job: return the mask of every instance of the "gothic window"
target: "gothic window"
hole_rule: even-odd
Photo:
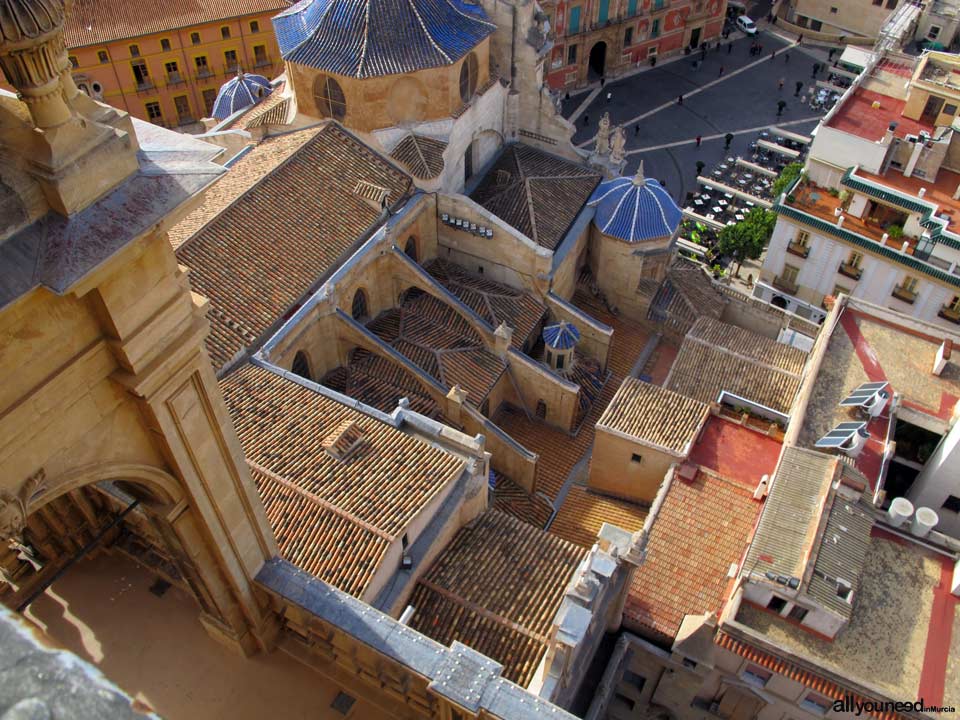
[[[346,114],[346,104],[345,97],[341,88],[337,82],[329,76],[321,75],[316,78],[313,85],[314,101],[322,117],[331,117],[338,120],[343,120]]]
[[[416,262],[418,262],[418,257],[416,243],[415,238],[411,236],[408,239],[405,246],[404,251],[406,255]]]
[[[303,351],[298,351],[295,356],[292,366],[291,371],[295,374],[306,379],[310,380],[311,376],[308,359],[306,355]]]
[[[544,419],[546,418],[547,410],[546,404],[543,400],[539,400],[536,406],[535,413],[537,417]]]
[[[459,85],[460,89],[460,95],[463,102],[467,102],[473,95],[476,89],[478,72],[478,62],[475,54],[471,52],[465,59],[461,66]]]
[[[356,320],[361,320],[367,317],[368,313],[366,293],[362,289],[358,289],[355,294],[352,303],[351,315]]]

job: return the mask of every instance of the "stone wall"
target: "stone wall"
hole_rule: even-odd
[[[682,459],[658,449],[642,444],[623,435],[598,426],[596,430],[593,452],[591,456],[588,486],[600,492],[643,503],[651,503],[671,465]]]

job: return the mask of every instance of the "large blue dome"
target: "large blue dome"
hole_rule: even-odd
[[[272,92],[271,82],[263,76],[252,74],[245,74],[241,72],[235,77],[226,82],[220,89],[213,106],[213,117],[222,120],[229,117],[238,111],[256,104]]]
[[[410,72],[455,63],[496,29],[480,6],[463,0],[302,0],[272,19],[281,52],[285,60],[344,76],[362,78]]]
[[[596,188],[587,205],[596,208],[593,222],[602,233],[632,243],[672,236],[680,223],[682,212],[666,190],[656,180],[643,178],[642,165],[635,178],[620,177],[603,182]]]

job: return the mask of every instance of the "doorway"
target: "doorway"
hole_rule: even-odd
[[[929,96],[920,120],[925,120],[930,122],[934,122],[941,112],[944,102],[942,98],[930,95],[932,96]]]
[[[702,28],[697,28],[693,29],[691,33],[689,47],[695,49],[699,46],[701,37]]]
[[[593,80],[598,79],[604,76],[607,48],[606,42],[600,41],[595,44],[590,51],[588,67],[589,68],[588,79]]]

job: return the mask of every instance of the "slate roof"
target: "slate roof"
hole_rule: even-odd
[[[330,122],[295,149],[271,171],[250,187],[247,181],[238,182],[233,199],[224,201],[225,208],[176,250],[178,260],[190,268],[190,280],[194,290],[210,299],[212,331],[206,346],[218,370],[258,338],[348,253],[380,220],[381,213],[354,191],[361,180],[388,189],[391,206],[411,191],[411,180],[337,125]],[[250,163],[243,164],[243,174],[251,170]],[[255,179],[261,171],[254,167],[252,173]]]
[[[404,166],[413,176],[423,180],[435,178],[443,171],[444,163],[442,155],[447,146],[446,142],[408,132],[400,141],[391,152],[391,157]]]
[[[630,629],[658,640],[673,641],[685,615],[718,611],[722,606],[729,579],[728,572],[731,563],[737,563],[742,555],[761,505],[753,499],[751,489],[700,469],[690,482],[675,476],[651,530],[645,562],[638,568],[630,587],[624,613],[624,623]]]
[[[551,250],[556,249],[601,179],[599,174],[580,165],[522,144],[511,144],[506,147],[471,194],[472,199],[540,245]]]
[[[405,73],[455,63],[495,30],[495,25],[488,21],[482,7],[455,0],[302,0],[272,19],[282,56],[287,61],[320,69],[337,75],[362,78]]]
[[[723,390],[727,391],[782,413],[788,413],[799,388],[805,354],[799,350],[741,328],[706,317],[701,317],[685,337],[665,384],[667,388],[703,402],[715,402]]]
[[[213,117],[222,120],[245,108],[253,106],[272,93],[273,89],[269,80],[261,75],[240,72],[221,86],[214,103],[212,113]]]
[[[639,504],[597,494],[580,485],[572,485],[549,527],[549,532],[584,548],[591,548],[597,541],[599,532],[604,522],[614,525],[632,533],[642,528],[649,513],[649,507]]]
[[[274,12],[289,7],[287,0],[175,0],[171,2],[143,4],[130,2],[126,0],[76,0],[67,14],[65,28],[65,40],[69,48],[108,43],[112,41],[131,38],[249,15]]]
[[[646,444],[655,446],[677,455],[686,454],[709,415],[709,409],[706,404],[667,389],[628,376],[623,382],[597,423],[598,429],[609,429],[638,439]]]
[[[580,339],[580,333],[576,326],[565,321],[561,321],[552,325],[545,326],[543,330],[542,335],[545,345],[551,348],[559,350],[567,350],[576,346]]]
[[[682,212],[669,194],[657,180],[644,178],[639,174],[634,178],[619,177],[601,183],[590,198],[589,205],[597,209],[593,222],[602,233],[632,243],[672,236],[679,224]]]
[[[441,555],[419,581],[409,602],[417,609],[409,625],[446,646],[456,639],[504,665],[503,676],[524,687],[529,683],[546,649],[549,631],[573,572],[585,556],[585,550],[492,508],[460,530]]]
[[[247,364],[221,381],[221,388],[283,556],[292,563],[351,594],[361,598],[389,544],[405,532],[410,522],[449,484],[463,473],[463,460],[426,444],[421,440],[266,369]],[[349,421],[357,423],[363,434],[362,446],[344,462],[324,450],[323,442]]]

